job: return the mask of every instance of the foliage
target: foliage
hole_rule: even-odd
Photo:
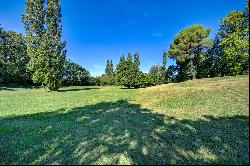
[[[84,68],[76,63],[70,61],[66,61],[65,65],[63,81],[64,85],[89,85],[90,83],[90,75],[89,71],[88,71]]]
[[[166,68],[167,62],[167,54],[165,50],[164,49],[163,54],[162,66],[160,65],[154,65],[150,68],[149,73],[150,75],[154,76],[155,80],[155,84],[167,83],[168,82],[167,67]]]
[[[158,79],[153,76],[149,74],[145,73],[144,73],[140,71],[138,74],[138,75],[135,80],[135,87],[140,87],[144,88],[146,87],[155,86],[156,84],[156,79]]]
[[[31,0],[26,0],[26,13],[23,15],[22,20],[25,26],[25,30],[27,38],[27,50],[30,57],[29,66],[33,73],[32,79],[35,83],[39,83],[44,84],[51,90],[55,91],[59,89],[63,76],[63,72],[66,52],[65,47],[65,43],[61,41],[62,26],[61,25],[61,9],[59,0],[46,0],[46,10],[45,7],[45,0],[39,0],[35,1]]]
[[[99,76],[95,77],[91,77],[90,81],[90,85],[95,86],[100,86],[101,84],[101,77]]]
[[[209,33],[210,33],[210,29],[205,29],[203,25],[197,24],[196,24],[181,31],[178,35],[174,37],[174,42],[170,44],[170,48],[168,52],[169,57],[175,59],[178,67],[180,71],[178,72],[180,80],[195,79],[197,76],[199,65],[204,59],[204,56],[207,49],[211,46],[212,42],[208,37]]]
[[[168,79],[170,79],[167,81],[172,82],[177,82],[178,80],[178,72],[179,70],[177,66],[172,65],[168,67],[167,72],[166,74]]]
[[[221,70],[223,71],[222,75],[231,75],[242,74],[247,71],[248,73],[249,63],[249,28],[246,23],[245,20],[245,16],[244,12],[238,11],[231,11],[225,18],[221,20],[221,23],[220,28],[218,33],[219,39],[219,44],[218,44],[221,50],[221,54],[220,56],[222,65],[222,69]]]
[[[114,71],[113,66],[112,59],[109,60],[108,58],[105,70],[105,74],[108,76],[113,76],[114,75]]]
[[[149,74],[155,77],[155,83],[157,84],[161,84],[163,80],[163,77],[166,77],[163,75],[164,71],[163,67],[160,65],[154,65],[150,68],[149,73]]]
[[[115,76],[116,84],[118,85],[122,85],[122,79],[124,76],[125,71],[124,73],[126,66],[126,62],[125,57],[123,54],[120,58],[119,62],[116,67],[115,72]]]
[[[111,85],[115,85],[115,77],[112,75],[102,75],[100,78],[100,85],[104,86]]]
[[[147,74],[141,72],[139,67],[140,65],[139,53],[135,52],[134,57],[134,61],[133,61],[131,53],[129,51],[128,55],[127,60],[125,59],[124,54],[120,59],[120,61],[116,68],[115,75],[117,85],[119,85],[124,86],[129,88],[133,87],[134,88],[145,87],[155,85],[154,79],[153,79],[151,75],[147,75]]]
[[[0,69],[0,82],[3,83],[20,83],[24,84],[31,83],[31,73],[28,69],[27,66],[29,59],[27,55],[26,47],[25,43],[24,38],[21,34],[11,31],[5,31],[2,29],[0,29],[0,64],[1,62]]]

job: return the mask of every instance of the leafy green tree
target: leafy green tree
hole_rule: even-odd
[[[139,70],[137,77],[135,79],[135,83],[137,88],[142,87],[142,88],[156,85],[156,82],[154,76],[150,75],[151,74],[144,73],[140,71]]]
[[[111,85],[115,85],[115,79],[114,75],[107,75],[105,74],[101,76],[100,79],[100,85],[104,86]]]
[[[162,73],[163,75],[163,67],[160,65],[154,65],[150,68],[149,73],[150,75],[154,76],[156,84],[161,84],[163,76]]]
[[[134,61],[133,61],[131,53],[128,53],[127,61],[124,56],[124,54],[120,59],[120,61],[116,68],[115,76],[119,86],[120,85],[130,88],[135,87],[133,88],[145,87],[155,85],[155,80],[154,76],[141,72],[139,69],[140,62],[139,55],[137,52],[135,52],[134,57]]]
[[[222,75],[232,75],[243,74],[245,70],[246,71],[248,72],[249,64],[249,28],[246,19],[248,16],[247,12],[237,11],[231,11],[226,17],[221,20],[221,22],[218,34],[219,40],[218,47],[220,47],[221,51],[220,57],[222,66],[221,71],[222,71]]]
[[[69,60],[70,61],[66,61],[65,66],[63,79],[63,83],[66,85],[89,85],[91,77],[89,71],[88,71],[84,68],[76,63],[72,62]]]
[[[1,63],[0,68],[0,82],[7,83],[15,83],[24,84],[31,83],[31,74],[27,67],[27,64],[29,60],[27,53],[26,49],[27,50],[23,36],[21,34],[11,31],[5,31],[2,29],[0,29],[0,59]]]
[[[174,37],[174,41],[175,42],[171,43],[170,48],[168,52],[169,57],[175,59],[178,67],[180,71],[178,72],[180,76],[179,75],[180,80],[195,79],[197,76],[197,71],[199,67],[199,66],[204,59],[205,54],[208,48],[212,45],[212,42],[208,37],[211,28],[205,29],[203,25],[197,24],[196,24],[181,31],[178,35]]]
[[[90,85],[95,86],[100,86],[101,84],[101,77],[99,76],[95,77],[91,77],[90,81]]]
[[[26,12],[23,16],[22,20],[25,26],[25,28],[27,39],[28,54],[30,57],[29,67],[33,72],[32,80],[36,83],[40,83],[45,85],[51,90],[55,91],[59,89],[63,76],[66,50],[64,50],[65,46],[65,42],[61,41],[62,26],[61,25],[61,9],[59,0],[47,0],[45,5],[45,0],[39,0],[35,1],[31,0],[26,0]]]
[[[112,59],[109,60],[108,58],[105,70],[105,74],[108,76],[113,76],[114,75],[114,71],[113,66]]]

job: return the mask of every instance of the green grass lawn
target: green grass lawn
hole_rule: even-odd
[[[249,164],[249,81],[248,76],[238,76],[188,81],[177,84],[170,84],[142,89],[122,89],[118,87],[66,87],[57,92],[49,92],[43,88],[27,87],[12,87],[0,86],[0,164],[131,164]]]

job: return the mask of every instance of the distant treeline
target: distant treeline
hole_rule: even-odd
[[[25,35],[20,34],[12,31],[6,31],[0,27],[0,84],[34,84],[47,86],[51,90],[58,90],[61,85],[118,85],[137,88],[142,87],[146,87],[164,83],[185,81],[191,79],[230,75],[249,74],[249,2],[247,2],[246,8],[242,11],[233,10],[225,18],[221,19],[219,30],[213,40],[209,39],[211,28],[206,28],[200,24],[196,24],[182,30],[175,36],[173,41],[170,45],[168,52],[163,51],[163,58],[162,65],[153,65],[150,69],[149,73],[143,73],[140,69],[140,64],[139,53],[135,52],[132,58],[130,51],[126,58],[123,54],[115,68],[111,59],[107,60],[105,72],[102,76],[95,77],[91,77],[89,71],[78,64],[66,59],[66,44],[61,39],[62,28],[61,23],[61,9],[59,0],[38,0],[35,2],[32,0],[27,0],[25,13],[21,16],[25,29]],[[167,56],[175,60],[177,65],[167,66]]]

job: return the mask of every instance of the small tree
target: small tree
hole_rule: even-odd
[[[89,71],[88,71],[84,68],[76,63],[72,62],[70,60],[65,62],[64,70],[63,83],[66,85],[89,85],[90,83],[90,79],[91,79]]]

